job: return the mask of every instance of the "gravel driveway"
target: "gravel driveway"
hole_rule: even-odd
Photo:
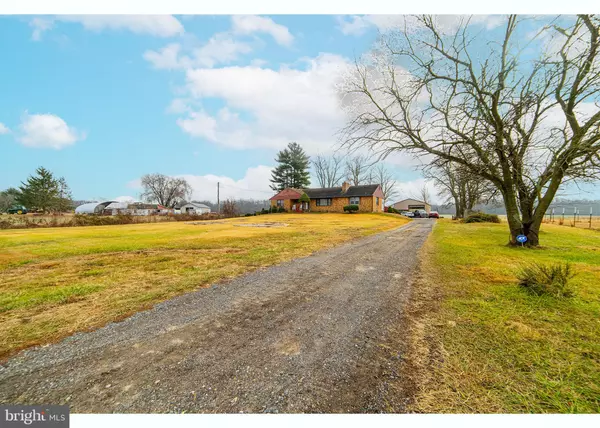
[[[0,403],[69,404],[73,413],[255,412],[402,412],[405,404],[388,386],[398,381],[396,370],[402,357],[401,324],[404,306],[410,296],[413,270],[417,267],[417,252],[432,229],[433,220],[416,220],[401,228],[347,243],[332,249],[243,276],[231,281],[177,297],[127,319],[92,332],[76,334],[57,344],[23,352],[0,367]]]

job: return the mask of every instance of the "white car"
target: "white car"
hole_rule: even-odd
[[[414,217],[414,213],[409,211],[405,212],[404,212],[401,214],[407,217],[411,217],[410,218]]]

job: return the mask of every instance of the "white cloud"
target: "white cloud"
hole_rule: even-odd
[[[362,16],[352,16],[348,18],[341,16],[337,16],[336,19],[338,23],[338,27],[341,32],[345,35],[360,35],[364,33],[368,28],[372,27],[371,23]]]
[[[2,123],[0,121],[0,135],[6,134],[10,133],[10,129]]]
[[[39,40],[43,32],[51,28],[56,21],[78,23],[82,24],[85,29],[98,32],[105,30],[125,30],[137,34],[150,35],[160,37],[173,37],[184,33],[184,27],[178,19],[171,15],[62,15],[49,18],[34,18],[29,24],[35,29],[31,37],[35,40]]]
[[[349,63],[343,58],[332,54],[322,54],[315,58],[302,60],[309,66],[302,70],[285,67],[275,70],[252,66],[240,67],[227,67],[216,69],[201,68],[187,71],[187,87],[191,96],[200,100],[207,98],[222,98],[228,106],[212,116],[205,111],[198,111],[178,121],[183,130],[194,136],[202,136],[219,144],[240,149],[262,147],[278,149],[293,141],[299,141],[308,152],[322,151],[336,144],[336,133],[346,120],[340,107],[335,83]],[[242,120],[240,113],[252,118]]]
[[[193,50],[193,55],[195,60],[195,64],[204,67],[212,67],[218,63],[228,63],[237,59],[240,55],[249,53],[253,50],[249,44],[235,40],[228,33],[219,33],[214,36],[205,44],[199,48]]]
[[[42,34],[53,27],[53,20],[46,18],[35,17],[28,23],[33,29],[32,40],[37,41],[41,40]]]
[[[279,45],[290,46],[294,39],[287,27],[276,23],[269,18],[251,15],[237,15],[232,17],[233,31],[238,34],[266,33],[271,35]]]
[[[340,31],[346,35],[360,35],[370,28],[375,28],[380,31],[385,32],[397,29],[402,29],[406,27],[408,31],[414,31],[420,27],[415,16],[411,15],[355,15],[353,16],[340,16],[336,17]],[[501,25],[505,22],[505,17],[501,15],[436,15],[434,17],[441,31],[448,32],[455,31],[463,23],[469,22],[469,25],[475,25],[483,27],[489,30]]]
[[[204,175],[193,175],[189,174],[175,175],[174,177],[186,179],[192,188],[192,200],[208,200],[216,203],[217,189],[217,183],[220,183],[220,197],[221,201],[228,199],[251,199],[264,200],[270,198],[274,193],[269,187],[272,168],[268,166],[261,165],[247,169],[243,178],[236,180],[230,177],[210,174]],[[128,183],[127,186],[134,189],[141,189],[141,183],[139,178]]]
[[[232,30],[214,34],[207,42],[201,43],[192,36],[187,37],[184,47],[178,43],[170,44],[156,51],[150,50],[146,51],[143,56],[148,61],[157,69],[186,69],[194,67],[213,67],[219,64],[228,64],[253,51],[253,47],[249,42],[242,40],[237,36],[249,35],[261,32],[271,34],[279,44],[290,45],[294,39],[286,27],[275,23],[269,18],[254,16],[232,16]],[[252,64],[256,66],[264,65],[263,60],[255,60]]]
[[[174,98],[171,102],[168,107],[167,106],[166,112],[172,114],[182,114],[191,111],[191,109],[189,105],[189,100],[187,100],[179,98]]]
[[[192,49],[185,55],[182,54],[183,49],[181,45],[177,43],[170,44],[156,51],[149,50],[144,53],[143,57],[157,69],[166,69],[170,70],[179,69],[187,69],[193,67],[213,67],[218,64],[226,64],[235,61],[242,55],[252,52],[252,48],[249,44],[234,39],[227,33],[217,33],[204,44],[198,47]]]
[[[51,114],[36,114],[30,115],[25,112],[20,127],[21,134],[18,139],[24,146],[39,148],[50,148],[58,150],[71,145],[80,140],[85,138],[84,134],[80,133],[75,129],[68,126],[66,122],[58,116]]]
[[[180,57],[181,45],[178,43],[172,43],[156,51],[148,50],[142,56],[157,69],[166,69],[170,70],[188,67],[191,65],[191,60],[187,57]]]
[[[201,111],[196,112],[191,112],[186,119],[177,119],[177,124],[187,133],[195,137],[204,137],[211,141],[217,141],[217,136],[216,132],[217,128],[217,120],[211,116]]]

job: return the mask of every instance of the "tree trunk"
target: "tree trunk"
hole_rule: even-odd
[[[534,219],[524,221],[517,207],[516,200],[515,203],[505,203],[505,205],[507,213],[507,219],[509,224],[510,234],[509,245],[514,246],[525,246],[534,247],[539,245],[539,233],[541,222]],[[527,236],[527,241],[523,244],[517,241],[517,236],[522,235]]]

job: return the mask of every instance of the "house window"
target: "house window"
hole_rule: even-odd
[[[360,203],[360,197],[350,197],[349,200],[349,204],[352,205],[359,205]]]
[[[379,208],[380,204],[380,198],[378,197],[376,197],[376,204]]]
[[[316,201],[316,205],[319,206],[330,206],[332,202],[332,200],[331,198],[327,198],[325,199],[317,199]]]
[[[277,207],[283,207],[284,203],[284,200],[277,200],[276,203]]]

